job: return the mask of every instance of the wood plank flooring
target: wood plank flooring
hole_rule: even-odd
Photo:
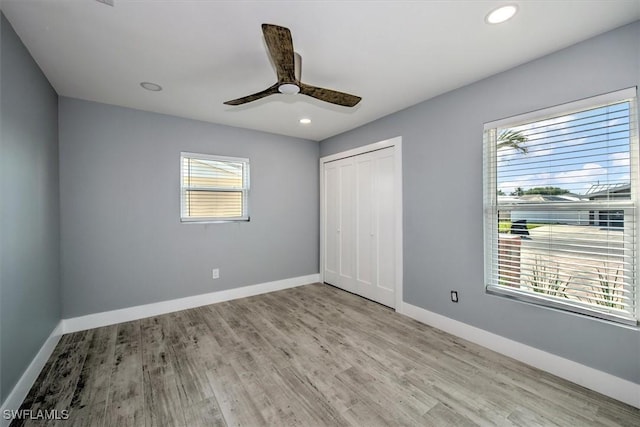
[[[400,315],[380,305],[323,284],[315,284],[63,336],[20,409],[69,411],[68,421],[13,421],[12,426],[58,425],[63,426],[253,426],[277,425],[298,426],[350,425],[359,426],[398,425],[442,426],[640,426],[639,410]]]

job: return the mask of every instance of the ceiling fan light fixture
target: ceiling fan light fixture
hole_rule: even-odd
[[[278,87],[278,91],[281,93],[289,95],[293,94],[297,94],[301,91],[299,86],[295,84],[286,83],[284,84],[283,84]]]
[[[162,87],[160,85],[150,82],[141,82],[140,85],[143,88],[150,91],[156,91],[154,92],[162,91]]]
[[[513,4],[509,4],[495,9],[488,14],[485,18],[485,22],[489,24],[497,24],[502,23],[510,19],[517,13],[518,9],[517,5]]]

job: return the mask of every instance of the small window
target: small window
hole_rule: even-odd
[[[181,222],[244,221],[248,221],[249,160],[244,158],[238,158],[189,153],[183,152],[181,156]]]
[[[634,88],[591,98],[486,124],[484,135],[485,283],[487,292],[546,306],[628,324],[637,325],[640,298],[637,283],[637,203],[638,151],[636,93]]]

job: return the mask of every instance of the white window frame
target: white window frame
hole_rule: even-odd
[[[250,221],[249,208],[250,170],[250,162],[248,158],[232,157],[207,154],[188,152],[180,152],[180,222],[193,224],[196,223],[220,223],[246,221]],[[183,167],[185,158],[189,158],[199,160],[211,160],[223,162],[243,163],[243,187],[239,188],[231,187],[213,187],[205,189],[197,188],[201,191],[222,192],[235,192],[242,191],[242,215],[237,217],[193,217],[189,216],[184,212],[185,204],[185,197],[188,189],[184,182],[184,172]]]
[[[639,143],[638,138],[638,125],[637,88],[633,87],[564,104],[490,122],[484,125],[483,171],[484,221],[484,252],[485,270],[484,285],[486,293],[510,298],[516,300],[611,321],[635,326],[639,325],[640,309],[640,289],[637,278],[640,261],[638,246],[638,235],[640,215],[638,208]],[[620,209],[624,210],[625,224],[630,220],[635,226],[628,232],[625,226],[625,233],[633,233],[629,236],[635,243],[635,255],[632,259],[633,265],[633,281],[631,285],[635,291],[635,320],[569,302],[562,302],[529,292],[492,283],[496,275],[497,261],[493,259],[498,253],[498,206],[504,206],[498,203],[497,186],[497,151],[495,142],[498,128],[513,127],[533,122],[628,100],[630,100],[630,153],[631,199],[620,203]],[[540,209],[548,211],[562,208],[558,206],[541,206]],[[596,204],[585,203],[584,206],[593,208]],[[609,209],[617,203],[609,201]],[[572,203],[571,210],[578,206]]]

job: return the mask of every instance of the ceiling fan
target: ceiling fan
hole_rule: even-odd
[[[262,29],[267,46],[277,72],[277,82],[265,90],[240,98],[224,102],[227,105],[239,105],[251,102],[277,93],[290,94],[300,93],[330,103],[353,108],[362,98],[353,95],[329,89],[308,85],[300,81],[301,71],[301,57],[293,49],[293,44],[290,30],[284,27],[268,24],[262,24]]]

